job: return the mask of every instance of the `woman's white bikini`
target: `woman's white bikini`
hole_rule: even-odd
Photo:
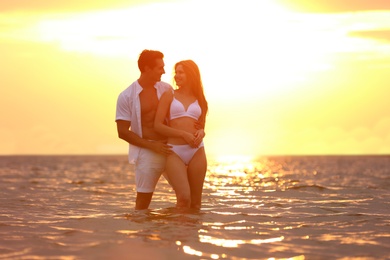
[[[191,104],[189,106],[186,111],[184,105],[179,101],[174,96],[170,106],[170,120],[182,117],[189,117],[198,120],[201,115],[202,110],[198,103],[197,99]],[[196,149],[187,144],[179,144],[181,145],[173,144],[169,144],[174,152],[179,156],[187,166],[191,160],[198,149],[204,146],[203,142],[202,142]]]

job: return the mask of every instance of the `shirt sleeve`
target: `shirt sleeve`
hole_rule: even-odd
[[[116,120],[120,120],[131,121],[132,115],[131,105],[130,102],[130,98],[126,96],[124,92],[122,92],[118,97],[117,101],[116,112]]]

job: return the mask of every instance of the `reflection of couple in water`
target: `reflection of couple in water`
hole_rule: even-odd
[[[203,143],[206,113],[208,109],[207,102],[204,95],[202,82],[198,66],[191,60],[180,61],[174,65],[175,74],[174,79],[177,87],[175,90],[167,83],[161,81],[161,76],[165,73],[163,55],[160,51],[145,50],[139,55],[138,64],[141,74],[138,80],[133,83],[120,94],[117,101],[116,118],[118,136],[129,143],[129,162],[135,164],[135,176],[137,192],[135,209],[148,209],[155,187],[162,172],[175,191],[177,200],[176,208],[187,208],[200,209],[203,185],[207,168],[207,162]]]

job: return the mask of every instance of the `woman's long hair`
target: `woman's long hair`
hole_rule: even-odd
[[[187,78],[187,81],[191,88],[194,95],[198,101],[202,111],[201,117],[199,119],[203,126],[204,128],[206,119],[206,115],[208,111],[208,104],[204,94],[203,86],[199,69],[197,65],[194,61],[190,60],[184,60],[176,63],[174,68],[176,69],[178,65],[182,65],[182,66]]]

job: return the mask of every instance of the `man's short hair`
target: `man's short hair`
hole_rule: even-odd
[[[145,67],[154,68],[156,65],[156,59],[163,59],[164,57],[163,53],[159,51],[153,50],[143,50],[139,56],[138,63],[139,71],[140,69],[141,73],[145,71]]]

